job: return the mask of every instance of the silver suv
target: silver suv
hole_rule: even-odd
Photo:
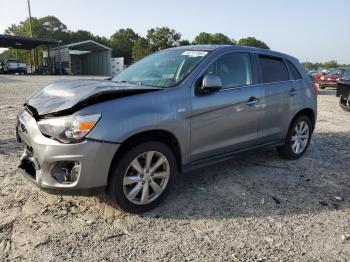
[[[209,46],[179,47],[161,51],[146,57],[128,68],[110,81],[84,80],[62,80],[54,82],[36,91],[27,99],[24,110],[18,113],[17,138],[25,143],[25,150],[19,167],[27,177],[44,190],[59,194],[91,194],[103,191],[124,211],[135,213],[147,211],[160,203],[168,193],[178,173],[231,158],[237,153],[266,146],[274,146],[282,157],[292,159],[300,158],[307,149],[315,126],[317,106],[317,91],[297,60],[291,56],[266,50],[236,46]]]

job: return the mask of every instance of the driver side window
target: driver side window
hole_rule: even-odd
[[[223,88],[229,88],[248,85],[252,84],[252,77],[250,55],[247,53],[231,53],[222,56],[207,69],[204,75],[211,74],[216,75],[220,77],[222,82]]]

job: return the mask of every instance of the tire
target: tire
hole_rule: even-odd
[[[303,156],[307,150],[312,136],[312,125],[309,117],[305,115],[301,115],[294,120],[290,126],[287,135],[285,142],[286,143],[282,146],[277,148],[277,150],[279,154],[279,156],[285,159],[294,160],[299,158]],[[308,131],[308,135],[306,143],[304,138],[306,135],[306,133],[304,133],[298,136],[296,133],[296,128],[302,126],[302,122],[303,123],[308,126],[307,127]],[[300,151],[298,152],[297,148],[292,140],[296,140],[296,143],[300,142],[300,148],[299,146]],[[299,137],[298,140],[294,138]]]
[[[347,99],[343,99],[345,100],[346,100],[345,105],[343,105],[342,100],[343,100],[342,96],[340,96],[339,104],[342,109],[347,112],[350,112],[350,93]]]
[[[319,84],[319,89],[325,89],[325,86],[321,84]]]
[[[113,164],[111,168],[107,190],[107,196],[116,204],[119,209],[129,213],[139,214],[152,209],[159,205],[166,197],[174,182],[177,172],[177,168],[176,159],[171,149],[163,143],[156,141],[148,141],[132,146],[118,159]],[[165,159],[167,160],[152,172],[157,162],[161,162]],[[150,153],[150,163],[147,171],[147,159],[148,153]],[[137,171],[133,166],[136,166],[139,171],[142,170],[142,173]],[[157,177],[161,175],[165,177]],[[153,154],[149,152],[155,152]],[[167,178],[164,174],[167,174]],[[133,163],[138,163],[138,165]]]

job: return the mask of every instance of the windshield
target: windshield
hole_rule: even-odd
[[[331,70],[329,73],[329,75],[342,75],[343,74],[345,70],[343,69],[334,69],[336,70]]]
[[[111,80],[111,81],[134,83],[142,85],[147,85],[165,88],[173,86],[180,82],[190,74],[194,69],[204,58],[209,53],[205,51],[195,51],[173,50],[161,51],[144,58],[123,71]]]

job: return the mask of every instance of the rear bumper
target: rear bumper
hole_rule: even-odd
[[[337,82],[331,81],[319,81],[319,82],[318,84],[323,87],[337,87]]]
[[[19,168],[22,174],[40,188],[50,193],[66,195],[91,195],[101,192],[107,185],[109,169],[115,153],[120,145],[109,143],[104,143],[86,140],[80,143],[72,144],[64,144],[48,138],[42,135],[36,123],[36,121],[28,112],[24,111],[18,115],[18,123],[17,130],[18,138],[25,144],[25,148]],[[79,166],[74,176],[74,179],[63,181],[54,176],[58,171],[62,173],[68,172],[73,165]]]
[[[21,72],[25,73],[27,72],[27,68],[8,68],[7,72],[8,71],[10,73],[23,73]]]

